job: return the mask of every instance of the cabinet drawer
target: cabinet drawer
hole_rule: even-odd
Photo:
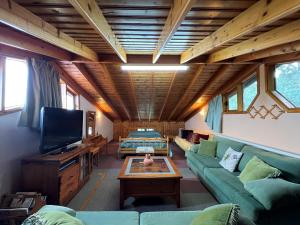
[[[61,179],[60,177],[61,184],[63,184],[67,182],[75,177],[79,178],[79,164],[75,164],[67,168],[61,172]]]

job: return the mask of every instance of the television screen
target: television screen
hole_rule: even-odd
[[[43,107],[41,110],[41,131],[40,152],[44,154],[67,146],[78,141],[82,140],[83,113],[83,111],[79,110],[68,110],[59,108]]]

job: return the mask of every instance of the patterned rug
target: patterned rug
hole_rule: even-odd
[[[110,143],[107,154],[101,156],[100,164],[98,168],[94,168],[89,181],[73,199],[68,206],[76,210],[93,211],[104,210],[108,211],[115,210],[119,210],[119,181],[117,177],[124,160],[116,158],[117,143]],[[181,208],[177,208],[174,199],[166,197],[160,198],[161,197],[129,198],[125,201],[125,206],[124,210],[132,210],[141,212],[150,211],[184,210],[200,210],[212,205],[218,204],[217,202],[204,186],[200,183],[198,179],[187,167],[183,152],[177,146],[172,144],[173,155],[172,159],[184,177],[181,181]]]

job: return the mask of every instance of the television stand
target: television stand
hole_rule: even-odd
[[[38,192],[47,196],[47,204],[53,204],[66,205],[78,192],[88,180],[91,172],[91,155],[89,146],[80,146],[70,151],[62,153],[64,154],[46,155],[36,155],[22,160],[22,191]]]

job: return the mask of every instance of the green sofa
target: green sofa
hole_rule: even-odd
[[[238,204],[241,208],[241,213],[259,225],[299,225],[300,217],[298,207],[293,206],[286,208],[280,208],[276,210],[266,210],[263,205],[258,202],[250,193],[245,190],[243,185],[237,177],[245,167],[247,163],[254,155],[265,161],[267,163],[281,170],[283,179],[300,184],[300,159],[294,158],[287,156],[281,155],[245,144],[240,142],[231,140],[220,136],[216,136],[212,139],[217,142],[216,158],[198,154],[191,151],[186,152],[187,161],[188,165],[193,172],[198,175],[201,181],[211,192],[220,203],[233,203]],[[244,153],[239,163],[237,170],[232,173],[222,168],[219,163],[229,146],[230,147],[237,151],[240,151]]]

